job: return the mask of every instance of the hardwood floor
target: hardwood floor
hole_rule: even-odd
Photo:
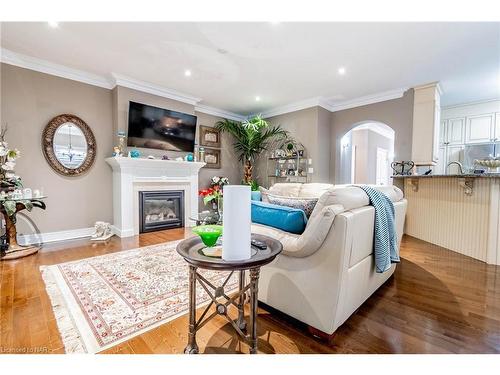
[[[401,262],[392,278],[370,297],[338,330],[331,344],[319,341],[310,335],[304,325],[270,308],[261,308],[259,312],[259,350],[263,353],[500,353],[500,267],[492,266],[416,239],[404,236],[401,249]],[[0,262],[0,353],[21,353],[25,352],[60,353],[64,351],[50,303],[39,270],[39,265],[50,265],[183,238],[185,234],[184,229],[150,233],[127,239],[113,238],[105,244],[82,240],[48,245],[38,254],[18,260]],[[105,353],[182,353],[187,340],[187,316],[183,316],[105,351]],[[248,352],[248,346],[240,341],[230,325],[222,318],[218,317],[206,325],[197,335],[201,353],[221,353]]]

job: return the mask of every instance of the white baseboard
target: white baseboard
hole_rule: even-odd
[[[93,226],[88,228],[83,228],[71,230],[63,231],[41,233],[37,234],[19,235],[18,240],[19,244],[24,245],[43,243],[47,243],[60,241],[67,240],[89,237],[94,233],[95,229]]]
[[[112,232],[112,233],[116,235],[121,238],[124,237],[130,237],[135,235],[134,233],[134,229],[131,229],[121,230],[117,227],[114,225],[111,226]]]

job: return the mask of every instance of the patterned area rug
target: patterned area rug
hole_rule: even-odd
[[[187,312],[188,308],[188,265],[177,253],[175,249],[177,241],[163,244],[131,250],[50,266],[40,267],[57,321],[58,327],[67,353],[96,353],[154,328]],[[201,274],[215,285],[221,285],[228,273],[205,270],[198,270]],[[208,300],[208,296],[201,286],[197,283],[197,303],[202,304]],[[229,291],[237,288],[237,275],[234,274],[225,289]]]

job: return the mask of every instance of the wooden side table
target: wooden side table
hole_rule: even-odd
[[[219,258],[205,256],[202,252],[204,245],[199,237],[194,237],[181,241],[177,246],[177,252],[189,263],[189,328],[188,343],[183,353],[196,355],[199,351],[196,341],[196,332],[200,329],[210,320],[218,315],[225,316],[239,335],[245,339],[250,346],[250,354],[256,354],[258,347],[257,328],[258,284],[260,267],[269,263],[282,251],[282,243],[265,235],[252,234],[252,239],[266,243],[268,249],[260,250],[252,247],[252,256],[249,260],[235,261],[225,261]],[[216,287],[197,272],[197,268],[225,271],[232,271],[221,286]],[[205,309],[197,321],[196,316],[196,284],[197,280],[212,300]],[[230,297],[225,293],[224,288],[235,271],[239,273],[239,288],[238,293]],[[246,324],[244,313],[245,292],[250,291],[250,334],[245,334]],[[229,305],[235,306],[238,310],[238,318],[234,322],[227,313]],[[250,283],[245,285],[245,270],[250,272]],[[206,316],[212,305],[216,307],[215,311],[207,317]]]
[[[21,201],[30,201],[34,206],[45,210],[46,206],[42,199],[44,198],[34,198],[32,199],[26,199],[14,200],[16,203],[16,210],[15,215],[9,216],[2,205],[0,207],[0,212],[3,216],[5,221],[6,238],[9,247],[1,254],[0,259],[5,260],[15,259],[36,253],[41,248],[36,245],[22,246],[17,243],[16,214],[22,210],[26,209],[25,204]]]

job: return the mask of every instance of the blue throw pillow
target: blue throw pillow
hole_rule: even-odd
[[[288,232],[296,234],[302,234],[305,229],[307,222],[307,218],[304,212],[300,209],[257,201],[251,201],[251,214],[252,222],[270,226]]]

